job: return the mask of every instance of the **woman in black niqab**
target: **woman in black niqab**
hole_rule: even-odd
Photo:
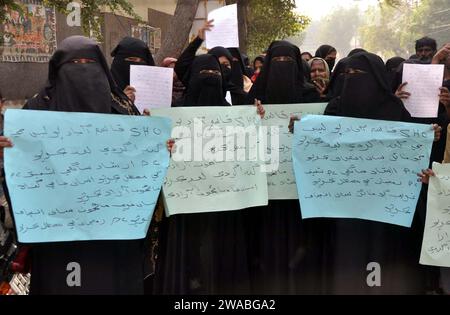
[[[179,106],[229,106],[225,99],[226,88],[226,84],[224,83],[222,69],[217,58],[212,55],[207,54],[205,55],[197,56],[192,63],[182,80],[183,84],[187,87],[182,102]]]
[[[388,80],[387,72],[383,62],[377,55],[365,52],[360,52],[349,58],[346,66],[347,70],[344,76],[345,77],[341,95],[333,100],[326,109],[325,114],[330,115],[373,119],[410,121],[411,117],[401,101],[391,92]],[[356,72],[348,73],[349,69],[355,69]],[[336,109],[331,110],[336,103]]]
[[[329,250],[325,256],[324,263],[327,267],[326,293],[331,294],[421,294],[425,292],[426,280],[425,267],[419,265],[419,259],[423,230],[416,213],[411,229],[395,225],[372,221],[355,219],[330,219],[327,241]],[[348,61],[344,84],[341,96],[333,100],[326,109],[325,114],[349,117],[411,122],[411,117],[401,101],[391,92],[387,77],[387,72],[382,59],[373,54],[363,52],[353,55]],[[381,267],[382,282],[381,286],[369,287],[367,283],[368,272],[367,267],[370,262],[377,262]]]
[[[256,99],[260,100],[263,104],[279,104],[310,103],[320,101],[320,97],[314,86],[306,82],[305,77],[305,70],[301,56],[300,49],[294,45],[286,41],[275,41],[270,46],[265,59],[263,67],[255,83],[249,93],[248,102],[252,102]]]
[[[62,41],[57,50],[52,57],[49,63],[49,73],[47,86],[35,97],[29,100],[24,108],[28,109],[76,112],[111,113],[139,115],[139,113],[135,106],[131,103],[123,92],[116,85],[108,68],[107,63],[98,45],[93,41],[85,37],[79,36],[73,36]],[[82,62],[83,58],[87,62]]]
[[[114,59],[111,66],[111,72],[117,84],[122,91],[128,86],[130,85],[130,65],[138,65],[155,66],[155,62],[147,44],[141,40],[130,37],[124,37],[110,55],[115,58]]]
[[[247,94],[244,90],[244,83],[243,76],[245,72],[244,64],[239,49],[235,48],[231,48],[227,49],[221,46],[217,46],[209,50],[208,54],[215,56],[217,59],[226,58],[229,62],[229,66],[221,62],[220,61],[223,75],[224,82],[226,86],[226,91],[230,91],[231,100],[233,105],[246,105]],[[235,54],[237,61],[232,60]]]
[[[144,275],[144,260],[143,240],[121,241],[106,241],[65,242],[36,244],[32,245],[32,269],[30,293],[35,295],[60,294],[66,295],[87,294],[142,294],[144,289],[143,285]],[[139,115],[138,110],[128,99],[115,84],[107,66],[106,61],[97,44],[90,39],[80,36],[73,36],[62,41],[49,63],[49,81],[45,89],[25,105],[24,109],[76,112],[105,113],[131,115]],[[70,262],[77,262],[80,266],[81,270],[82,286],[69,287],[66,281],[70,271],[66,268]]]
[[[249,259],[251,264],[252,280],[252,294],[293,294],[320,293],[321,288],[320,263],[321,251],[319,239],[320,235],[316,237],[313,232],[316,227],[314,223],[301,221],[299,200],[270,200],[268,206],[249,209],[246,213],[246,225]],[[286,41],[275,41],[269,48],[262,70],[250,94],[253,99],[261,100],[263,104],[292,104],[319,101],[320,97],[315,88],[305,83],[304,70],[299,48]]]
[[[250,289],[244,226],[243,222],[244,210],[230,211],[173,215],[163,220],[159,245],[160,251],[157,262],[157,268],[154,291],[155,294],[193,294],[250,294]],[[229,105],[223,97],[227,87],[222,78],[222,69],[216,56],[209,54],[196,56],[186,71],[183,81],[187,89],[182,106],[225,106]]]
[[[335,52],[337,52],[335,48],[333,46],[324,44],[326,45],[321,45],[317,50],[315,54],[315,57],[319,57],[327,61],[330,71],[331,72],[332,72],[335,64],[335,58],[331,58],[329,55]]]
[[[246,69],[243,58],[238,48],[228,48],[229,51],[232,56],[232,67],[231,82],[238,87],[239,87],[244,90],[244,81],[243,76],[246,75]]]

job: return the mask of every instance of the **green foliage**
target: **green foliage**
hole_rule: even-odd
[[[320,23],[318,38],[320,43],[331,45],[337,49],[341,56],[345,56],[354,48],[356,48],[354,44],[358,28],[360,24],[360,15],[358,7],[354,7],[337,9],[327,16],[322,19]]]
[[[102,19],[100,14],[104,8],[108,8],[112,13],[120,13],[128,15],[140,21],[141,19],[134,11],[132,5],[126,0],[81,0],[81,11],[81,19],[83,32],[88,35],[92,33],[96,38],[100,40],[102,39],[101,32]],[[67,15],[67,5],[74,0],[43,0],[43,2],[46,6],[50,7],[54,6],[56,10]],[[19,6],[19,2],[16,3],[12,0],[8,0],[4,1],[0,1],[0,23],[4,20],[6,11],[10,9],[14,10],[18,10]]]
[[[366,13],[364,19],[365,23],[359,30],[362,46],[371,51],[382,55],[386,58],[394,56],[402,56],[406,58],[415,53],[415,41],[424,36],[428,36],[437,40],[438,45],[442,45],[450,41],[450,11],[448,0],[425,0],[419,1],[399,0],[401,5],[388,5],[386,2],[378,6],[370,8]]]
[[[282,39],[299,34],[309,25],[310,21],[309,17],[297,14],[294,10],[296,7],[294,0],[249,0],[248,32],[248,52],[250,56],[255,56],[260,54],[269,47],[272,41]]]

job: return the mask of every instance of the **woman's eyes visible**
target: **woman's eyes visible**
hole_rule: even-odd
[[[94,63],[96,62],[95,60],[87,59],[75,59],[71,61],[71,63],[80,64]]]

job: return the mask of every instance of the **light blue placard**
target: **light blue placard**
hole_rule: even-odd
[[[309,115],[296,123],[293,147],[293,162],[303,218],[327,217],[342,218],[357,218],[390,223],[407,227],[411,226],[421,186],[417,181],[417,173],[428,167],[434,135],[430,125],[327,116]]]
[[[5,117],[5,135],[13,140],[14,148],[5,150],[5,170],[8,189],[11,197],[14,215],[19,241],[25,243],[89,240],[120,240],[141,239],[145,237],[169,164],[169,154],[165,144],[170,137],[171,127],[171,119],[156,117],[130,116],[21,110],[7,110]]]

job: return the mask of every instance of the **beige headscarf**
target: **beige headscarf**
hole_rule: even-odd
[[[314,61],[320,61],[324,64],[326,71],[326,75],[327,77],[325,78],[326,82],[329,82],[330,78],[330,72],[329,67],[326,61],[323,59],[319,57],[315,57],[308,61],[308,63],[310,67],[311,68]]]

